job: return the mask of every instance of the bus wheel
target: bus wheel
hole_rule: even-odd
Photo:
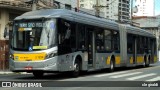
[[[143,67],[146,67],[147,63],[146,65],[146,57],[144,58]]]
[[[150,65],[150,58],[149,56],[148,61],[146,65],[146,67],[149,67]]]
[[[34,77],[39,78],[43,77],[44,73],[41,71],[39,72],[33,72]]]
[[[146,61],[143,62],[143,67],[146,67]]]
[[[110,62],[109,72],[113,72],[114,70],[114,62],[112,58]]]
[[[80,64],[78,59],[77,58],[74,64],[74,69],[71,73],[73,77],[78,77],[80,73]]]
[[[145,66],[148,67],[150,66],[150,62],[147,62],[149,63]]]

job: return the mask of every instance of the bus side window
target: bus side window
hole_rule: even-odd
[[[78,49],[86,49],[86,41],[85,43],[86,39],[86,33],[85,26],[80,24],[78,24],[78,32],[77,30],[78,34],[78,37],[77,35],[78,41]]]
[[[69,21],[61,19],[59,19],[58,30],[59,44],[59,54],[63,54],[70,53],[72,51],[71,46],[71,25]]]
[[[127,52],[132,54],[133,52],[133,44],[134,40],[133,39],[133,35],[131,34],[127,34]]]
[[[70,23],[64,20],[60,20],[60,25],[62,25],[58,27],[60,28],[59,31],[59,44],[68,44],[69,46],[69,42],[66,41],[69,41],[71,33],[71,27]]]
[[[112,47],[111,44],[112,46],[112,42],[111,38],[112,34],[111,31],[107,30],[106,29],[104,34],[105,36],[105,42],[104,40],[105,44],[105,48],[103,48],[107,51],[111,51]]]
[[[96,45],[97,51],[102,50],[104,50],[104,30],[98,29],[97,28],[96,35]]]
[[[119,32],[113,31],[113,50],[117,51],[120,50],[120,43]]]

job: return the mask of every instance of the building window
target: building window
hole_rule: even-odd
[[[80,7],[83,8],[84,6],[84,4],[80,4]]]
[[[65,4],[65,9],[71,10],[71,5]]]

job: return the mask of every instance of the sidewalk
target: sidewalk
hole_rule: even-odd
[[[14,72],[8,71],[0,71],[0,74],[14,74]]]

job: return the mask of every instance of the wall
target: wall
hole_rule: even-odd
[[[8,44],[9,43],[8,40],[0,40],[0,70],[5,70],[9,68],[9,54],[8,51],[9,53]]]
[[[4,34],[5,25],[8,23],[9,19],[9,17],[8,19],[9,15],[6,9],[0,8],[1,15],[0,22],[0,40],[4,40],[3,34]]]
[[[21,14],[25,12],[23,11],[21,11],[12,9],[0,8],[0,70],[4,70],[8,69],[8,65],[9,55],[9,47],[8,49],[9,43],[9,39],[8,41],[5,37],[4,39],[4,30],[6,26],[9,22],[10,21],[11,21],[17,16],[21,15]]]

